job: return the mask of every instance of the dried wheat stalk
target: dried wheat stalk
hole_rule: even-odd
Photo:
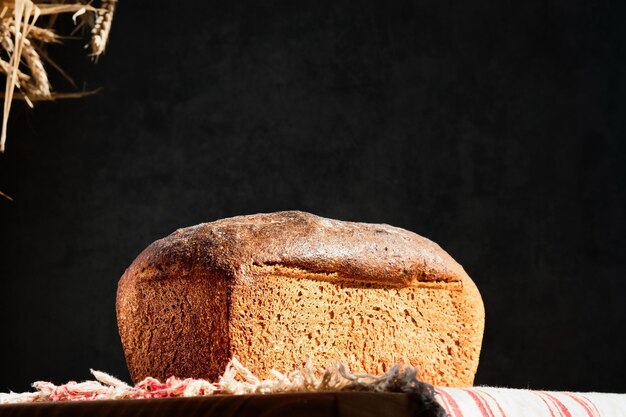
[[[96,89],[94,90],[74,92],[54,92],[47,98],[40,97],[36,98],[36,101],[53,101],[65,99],[72,99],[81,98],[97,94],[101,89]],[[16,92],[13,96],[13,100],[19,100],[27,101],[31,100],[25,94],[20,92]],[[4,98],[4,93],[0,92],[0,99]]]
[[[50,27],[36,26],[39,16],[48,16],[49,24],[54,24],[57,15],[64,13],[75,13],[75,15],[90,13],[95,17],[89,44],[92,56],[98,58],[105,50],[110,31],[117,0],[101,0],[101,7],[97,8],[80,2],[88,0],[78,0],[74,3],[70,3],[65,0],[0,0],[0,53],[3,49],[10,60],[0,59],[0,72],[6,75],[4,98],[4,108],[2,132],[0,139],[0,152],[4,151],[8,118],[13,99],[23,99],[31,105],[33,101],[80,96],[88,93],[68,93],[61,94],[52,92],[45,66],[42,57],[53,67],[60,71],[62,75],[69,79],[47,56],[42,48],[47,44],[60,42],[61,37]],[[15,93],[15,87],[20,90]]]
[[[34,25],[40,15],[38,10],[32,1],[28,0],[14,0],[14,2],[2,1],[3,7],[0,18],[4,18],[6,11],[12,8],[12,14],[15,36],[9,62],[10,70],[7,74],[5,86],[5,93],[2,135],[0,138],[0,151],[3,151],[6,139],[6,128],[8,124],[8,118],[15,88],[18,83],[18,73],[23,46],[30,27]]]
[[[21,83],[25,82],[29,82],[31,79],[31,77],[23,72],[19,70],[17,72],[17,82],[16,86],[21,89]],[[13,71],[11,65],[7,62],[1,59],[0,60],[0,72],[5,74],[7,75]]]
[[[5,198],[10,201],[13,201],[13,199],[9,196],[1,191],[0,192],[0,196],[4,197]]]
[[[39,54],[28,38],[24,38],[23,53],[23,58],[27,65],[32,77],[17,69],[17,80],[16,87],[23,89],[34,99],[44,99],[49,97],[51,93],[48,77]],[[0,23],[0,43],[8,54],[13,53],[13,41],[12,36],[15,36],[15,25],[2,19]],[[58,42],[58,37],[52,30],[48,29],[31,26],[29,33],[31,38],[44,43]],[[8,62],[0,60],[0,71],[8,75],[13,70]]]
[[[9,24],[4,19],[0,19],[0,46],[10,55],[13,51],[13,41]]]
[[[37,97],[48,98],[51,94],[49,80],[40,57],[36,50],[28,39],[24,39],[23,56],[30,70],[33,82],[25,84],[27,94],[33,98],[39,98]]]
[[[104,53],[108,39],[117,2],[117,0],[102,0],[102,7],[97,12],[96,21],[91,33],[92,37],[90,43],[92,54],[96,57]]]
[[[44,43],[60,43],[60,37],[52,30],[48,28],[44,28],[33,26],[30,30],[29,34],[31,38]]]

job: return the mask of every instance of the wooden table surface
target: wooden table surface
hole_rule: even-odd
[[[48,416],[55,417],[78,416],[117,416],[121,417],[152,416],[174,417],[178,416],[199,417],[320,417],[400,417],[429,416],[419,400],[406,394],[355,392],[331,392],[329,393],[294,393],[259,395],[218,395],[206,397],[151,399],[147,400],[110,400],[71,402],[16,404],[0,405],[0,416]]]

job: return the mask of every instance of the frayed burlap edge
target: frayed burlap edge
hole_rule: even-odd
[[[220,394],[238,395],[307,392],[338,392],[353,391],[409,394],[418,405],[416,410],[417,415],[442,417],[447,414],[435,399],[436,394],[432,385],[419,381],[417,370],[410,366],[395,365],[382,376],[352,373],[343,362],[337,361],[320,371],[307,364],[301,369],[285,374],[272,370],[271,378],[263,379],[257,377],[234,357],[228,364],[222,376],[215,382],[198,379],[170,377],[164,382],[151,378],[146,378],[133,387],[118,379],[103,372],[91,370],[96,381],[72,382],[58,386],[48,382],[37,382],[33,384],[36,392],[0,394],[0,404],[51,401],[66,401],[120,399],[133,399],[206,396]]]

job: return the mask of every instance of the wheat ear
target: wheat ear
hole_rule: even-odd
[[[104,53],[111,28],[112,21],[115,10],[117,4],[117,0],[102,0],[102,6],[96,11],[96,20],[93,28],[91,32],[91,36],[90,45],[92,54],[95,58]]]
[[[60,38],[55,32],[50,29],[38,27],[33,25],[30,29],[28,34],[30,38],[45,43],[60,43]]]
[[[17,72],[17,78],[18,84],[17,82],[18,89],[21,85],[21,83],[29,82],[31,78],[29,75],[24,73],[18,69]],[[7,62],[1,59],[0,60],[0,71],[8,76],[13,70],[12,66]]]
[[[13,51],[14,46],[10,26],[4,19],[0,19],[0,44],[5,51],[10,55]]]
[[[23,54],[24,59],[31,72],[32,82],[23,86],[29,94],[35,97],[49,97],[51,94],[49,81],[40,56],[32,44],[28,39],[24,39]]]

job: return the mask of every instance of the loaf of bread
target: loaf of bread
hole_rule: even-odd
[[[117,315],[119,330],[129,370],[134,382],[149,376],[161,378],[172,376],[214,379],[221,374],[230,358],[235,356],[259,377],[267,377],[271,369],[287,372],[310,360],[314,366],[323,366],[337,359],[346,362],[353,371],[380,374],[396,363],[412,365],[419,369],[422,381],[441,386],[472,386],[478,363],[484,325],[484,309],[478,290],[463,268],[435,243],[414,233],[387,225],[346,222],[328,219],[302,212],[290,211],[230,218],[178,230],[146,248],[125,272],[119,283],[117,298]]]

